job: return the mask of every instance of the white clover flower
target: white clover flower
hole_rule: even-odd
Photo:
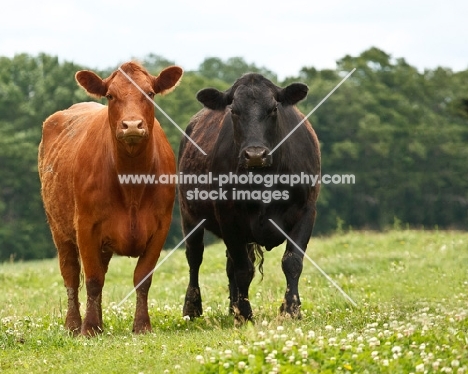
[[[184,315],[186,316],[183,316],[183,320],[186,321],[190,321],[190,317],[188,315]]]
[[[395,353],[400,353],[402,350],[400,346],[395,346],[392,348],[392,352]]]
[[[277,326],[277,331],[283,331],[284,329],[284,327],[282,326]]]
[[[201,364],[205,363],[204,362],[204,360],[203,356],[199,355],[196,356],[196,361],[200,363]]]
[[[451,361],[451,366],[455,368],[455,367],[459,367],[460,363],[459,360],[455,360],[457,359]]]
[[[244,361],[240,361],[238,364],[238,368],[242,370],[243,369],[246,367],[246,363]]]
[[[424,364],[422,363],[418,365],[415,368],[416,372],[424,372]]]
[[[326,331],[333,331],[334,330],[333,326],[329,325],[326,325],[325,328]]]

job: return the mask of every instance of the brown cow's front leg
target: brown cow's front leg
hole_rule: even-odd
[[[148,311],[148,294],[152,281],[152,276],[150,276],[136,289],[136,307],[133,328],[133,332],[138,334],[141,333],[151,332],[152,330],[150,319]]]
[[[102,289],[104,285],[105,273],[111,256],[103,256],[100,244],[93,237],[92,232],[83,221],[78,221],[77,229],[78,237],[78,245],[80,252],[84,275],[87,294],[86,312],[81,329],[81,334],[85,336],[95,336],[103,331],[102,320],[101,300],[102,296]]]
[[[85,336],[94,336],[103,332],[102,319],[102,310],[101,306],[102,298],[102,290],[104,282],[104,274],[102,274],[102,280],[98,278],[88,278],[86,281],[87,299],[86,312],[84,320],[81,331],[81,334]]]
[[[152,331],[148,309],[148,295],[152,280],[152,272],[155,267],[160,255],[170,223],[170,214],[169,219],[164,223],[163,221],[161,230],[155,233],[145,252],[139,258],[134,273],[134,285],[136,288],[136,305],[134,322],[132,331],[138,334]]]

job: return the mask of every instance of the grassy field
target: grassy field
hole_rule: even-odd
[[[303,319],[299,321],[280,318],[277,313],[285,288],[280,262],[283,249],[279,248],[266,253],[263,282],[258,275],[252,283],[250,297],[256,318],[255,322],[235,329],[233,318],[227,314],[228,298],[224,248],[220,244],[207,247],[201,275],[204,316],[194,321],[184,321],[181,310],[188,279],[188,269],[183,251],[177,251],[155,272],[150,296],[153,333],[140,336],[131,334],[134,308],[134,294],[120,307],[116,307],[132,288],[131,280],[135,259],[115,258],[111,261],[103,296],[104,334],[95,338],[71,338],[63,329],[66,301],[66,294],[56,260],[7,264],[0,264],[0,372],[11,373],[310,373],[408,373],[429,372],[468,373],[468,234],[452,232],[394,231],[384,234],[352,232],[327,238],[314,238],[309,244],[308,253],[359,305],[352,307],[306,259],[300,285]]]

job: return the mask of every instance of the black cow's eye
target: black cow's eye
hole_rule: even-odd
[[[271,115],[275,115],[277,114],[277,110],[278,108],[276,105],[275,107],[271,109],[270,113]]]

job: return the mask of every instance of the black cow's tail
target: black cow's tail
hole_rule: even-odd
[[[258,269],[261,275],[263,281],[263,271],[264,255],[264,251],[263,247],[256,243],[248,243],[247,246],[248,253],[250,259],[254,265],[254,266],[258,266]]]

